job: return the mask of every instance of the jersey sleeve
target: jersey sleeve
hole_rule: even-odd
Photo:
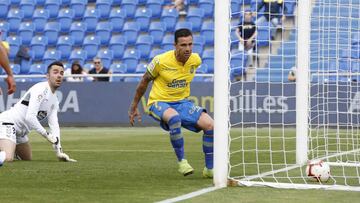
[[[195,64],[197,69],[202,63],[201,56],[200,58],[199,54],[195,53]]]
[[[154,78],[156,78],[158,76],[159,72],[159,66],[160,60],[158,56],[157,56],[155,57],[154,57],[152,61],[148,64],[147,68],[147,72],[151,74],[150,75]]]
[[[56,136],[58,139],[58,144],[54,146],[55,151],[57,152],[61,152],[61,143],[60,134],[60,130],[57,113],[59,108],[59,106],[58,101],[51,111],[49,116],[48,117],[48,122],[52,135]]]
[[[41,102],[45,99],[45,89],[43,88],[39,88],[39,86],[32,88],[31,89],[29,92],[30,95],[28,109],[26,113],[26,121],[29,126],[41,135],[46,136],[47,133],[45,128],[41,125],[37,118],[39,111]]]

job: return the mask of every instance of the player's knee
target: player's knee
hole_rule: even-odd
[[[14,157],[12,156],[6,155],[6,159],[5,160],[6,162],[10,162],[14,161]]]
[[[174,115],[176,116],[173,116],[169,119],[168,124],[170,129],[174,129],[182,127],[181,126],[181,119],[179,115]]]

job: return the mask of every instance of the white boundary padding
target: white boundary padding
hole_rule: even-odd
[[[311,4],[311,0],[298,0],[297,17],[297,37],[297,61],[296,65],[297,69],[296,74],[296,164],[304,164],[307,162],[308,138],[308,125],[309,97],[310,87],[309,82],[310,71],[309,67],[310,51],[310,24]]]
[[[214,17],[215,15],[214,36],[215,41],[214,48],[214,176],[213,180],[215,187],[227,187],[228,169],[228,162],[229,158],[228,151],[229,147],[228,147],[229,105],[229,57],[230,27],[230,0],[215,0],[215,10]]]

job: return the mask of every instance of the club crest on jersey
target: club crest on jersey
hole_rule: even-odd
[[[39,103],[43,97],[42,95],[38,95],[37,100]]]
[[[191,74],[193,74],[195,70],[195,66],[193,66],[195,65],[191,66],[190,71]]]

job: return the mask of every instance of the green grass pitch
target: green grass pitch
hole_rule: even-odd
[[[71,163],[58,162],[49,144],[40,136],[34,133],[30,135],[30,140],[33,150],[33,161],[16,161],[12,163],[7,163],[0,168],[0,203],[12,202],[138,202],[154,202],[172,198],[198,190],[212,186],[212,180],[201,178],[201,172],[204,165],[201,142],[202,138],[200,134],[191,133],[184,130],[186,156],[190,163],[195,169],[195,173],[189,177],[184,177],[178,173],[176,159],[171,147],[167,133],[157,128],[112,128],[62,128],[62,143],[64,151],[79,162]],[[360,199],[360,192],[345,192],[314,190],[292,190],[252,187],[248,188],[242,187],[232,187],[223,189],[190,199],[184,202],[319,202],[354,202]]]

